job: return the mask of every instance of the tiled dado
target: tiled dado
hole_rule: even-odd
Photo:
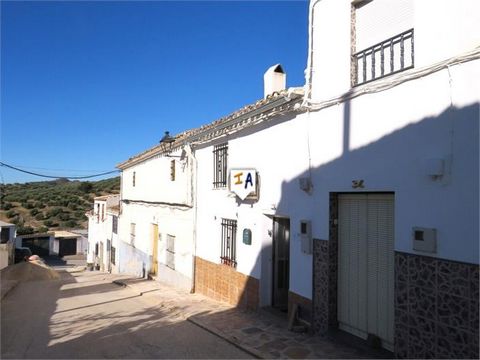
[[[338,198],[336,193],[331,193],[329,200],[329,240],[314,239],[313,244],[313,317],[313,331],[320,335],[326,334],[329,329],[338,327],[337,314],[337,294],[338,260],[338,226],[336,220],[338,217]]]
[[[395,355],[400,358],[479,358],[479,266],[417,255],[395,252]]]
[[[299,318],[304,320],[311,324],[312,320],[312,302],[311,300],[293,292],[289,291],[288,296],[288,314],[290,314],[294,303],[298,305],[298,314]]]
[[[259,299],[259,280],[249,276],[239,273],[233,268],[229,266],[221,264],[216,264],[195,256],[195,291],[203,294],[216,300],[226,302],[238,307],[254,310],[258,309]]]

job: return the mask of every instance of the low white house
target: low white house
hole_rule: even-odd
[[[45,256],[54,255],[62,257],[72,255],[82,255],[86,254],[87,244],[86,238],[81,234],[63,230],[54,231],[45,233],[39,233],[17,236],[15,240],[16,243],[16,247],[27,247],[31,249],[32,253],[42,257]]]
[[[87,239],[83,235],[76,232],[63,230],[61,231],[53,231],[53,247],[50,251],[50,254],[54,254],[62,257],[72,255],[85,255],[87,248]]]
[[[33,234],[23,235],[16,236],[15,240],[17,248],[22,247],[29,247],[33,254],[43,257],[51,255],[56,254],[54,250],[54,246],[55,238],[53,232],[49,232],[45,233],[37,233]]]
[[[118,247],[118,226],[119,204],[120,195],[107,195],[94,198],[94,206],[93,210],[86,214],[88,218],[88,236],[87,259],[87,264],[94,265],[103,271],[114,272],[118,272],[119,270],[117,261],[118,257],[117,251]]]
[[[16,225],[2,221],[0,221],[0,270],[11,264],[13,264],[14,260],[15,236],[16,236]]]
[[[119,233],[119,250],[121,255],[119,261],[120,271],[141,276],[149,276],[188,290],[192,288],[193,271],[194,229],[194,191],[196,162],[189,145],[184,139],[188,138],[188,134],[181,134],[173,138],[166,133],[160,144],[118,165],[121,170],[121,209]]]

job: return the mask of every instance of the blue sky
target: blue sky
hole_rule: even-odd
[[[1,2],[1,127],[0,139],[1,161],[33,171],[54,175],[85,175],[114,169],[116,164],[156,144],[167,129],[173,134],[211,122],[263,97],[263,74],[270,65],[281,63],[287,73],[287,86],[303,86],[307,54],[308,1],[247,1],[179,2],[173,1],[123,2]],[[44,180],[0,167],[1,174],[5,183]]]

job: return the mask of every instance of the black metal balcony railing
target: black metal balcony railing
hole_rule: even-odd
[[[410,29],[397,35],[356,53],[352,55],[353,75],[354,73],[353,85],[355,86],[366,83],[409,69],[414,67],[414,30]]]

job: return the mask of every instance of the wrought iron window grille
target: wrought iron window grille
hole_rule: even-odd
[[[236,259],[236,242],[237,222],[236,220],[222,219],[221,228],[222,235],[221,240],[221,263],[235,268],[237,264]]]
[[[353,81],[353,86],[357,86],[363,84],[383,78],[403,71],[414,67],[414,29],[410,29],[356,53],[352,55],[352,62],[354,78]]]
[[[214,175],[213,188],[223,188],[227,186],[227,171],[228,149],[228,143],[223,143],[215,146],[213,151],[214,169]]]

